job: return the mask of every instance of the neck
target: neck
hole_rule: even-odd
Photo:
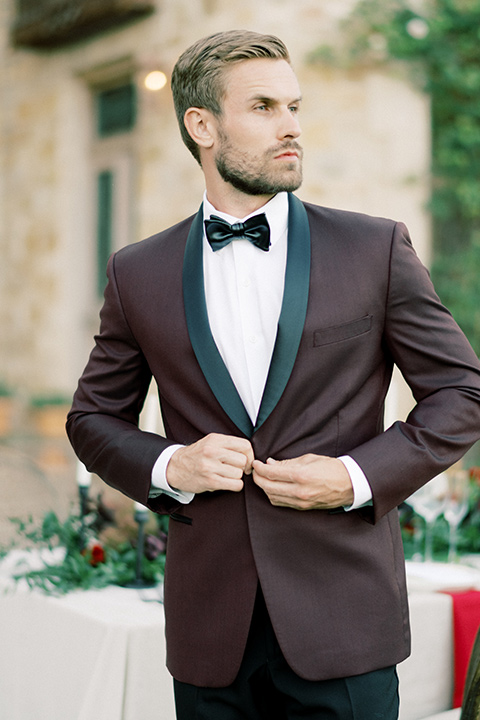
[[[274,194],[262,195],[247,195],[237,190],[232,186],[223,182],[221,184],[211,183],[207,181],[206,186],[207,197],[210,203],[219,211],[237,218],[244,218],[262,207],[274,197]]]

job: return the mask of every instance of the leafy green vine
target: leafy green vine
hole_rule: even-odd
[[[480,0],[360,0],[344,24],[342,36],[345,41],[341,47],[321,46],[311,56],[311,60],[350,66],[381,64],[405,61],[414,80],[430,95],[432,124],[432,183],[430,209],[433,218],[434,258],[432,273],[439,294],[469,338],[476,351],[480,355],[480,55]]]

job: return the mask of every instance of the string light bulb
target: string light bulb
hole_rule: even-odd
[[[147,74],[144,80],[144,84],[147,89],[151,91],[158,91],[162,89],[167,83],[167,76],[162,71],[158,70],[154,70]]]

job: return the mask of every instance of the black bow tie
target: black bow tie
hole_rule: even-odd
[[[232,225],[217,216],[212,215],[210,220],[205,220],[205,226],[207,238],[213,250],[216,251],[226,246],[234,239],[247,239],[257,247],[264,251],[268,251],[270,244],[270,230],[267,219],[265,214],[259,214],[248,219],[243,223],[236,223]]]

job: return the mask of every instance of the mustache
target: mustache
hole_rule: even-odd
[[[271,152],[274,154],[280,153],[287,150],[294,150],[301,154],[303,153],[303,148],[298,142],[294,141],[286,141],[282,143],[271,149]]]

